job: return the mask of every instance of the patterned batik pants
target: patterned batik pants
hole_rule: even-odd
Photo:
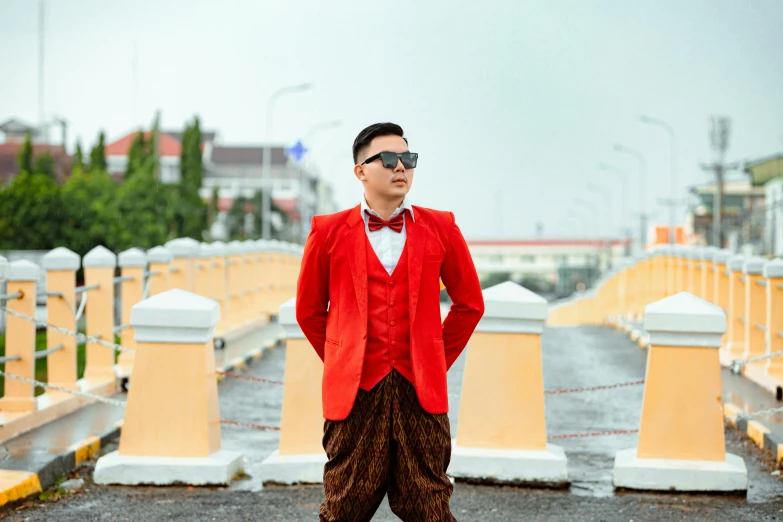
[[[360,389],[350,415],[343,421],[325,421],[323,443],[328,459],[324,469],[324,486],[326,498],[320,508],[320,521],[359,522],[370,521],[386,494],[392,511],[405,522],[429,522],[456,521],[449,508],[449,500],[453,490],[452,483],[446,475],[451,453],[450,425],[447,414],[434,415],[426,412],[420,405],[413,385],[394,370],[368,392]]]

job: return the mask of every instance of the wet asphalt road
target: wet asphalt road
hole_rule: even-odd
[[[783,482],[771,475],[772,463],[763,460],[760,451],[732,429],[727,430],[727,450],[743,457],[748,465],[750,488],[747,496],[657,494],[615,491],[610,480],[615,451],[636,446],[636,434],[553,440],[564,448],[569,460],[570,488],[563,490],[477,486],[457,483],[451,506],[457,520],[606,521],[682,520],[705,521],[783,520]],[[58,502],[27,502],[18,511],[6,509],[0,512],[11,520],[55,520],[65,522],[110,520],[152,521],[175,520],[188,521],[315,520],[323,495],[321,486],[262,489],[254,476],[256,467],[277,445],[277,433],[227,427],[224,431],[224,448],[240,450],[247,457],[249,477],[234,483],[230,488],[195,489],[102,487],[89,484],[85,491]],[[543,336],[545,383],[547,389],[571,388],[643,379],[646,354],[619,332],[607,329],[585,327],[548,329]],[[548,435],[555,435],[638,428],[643,388],[638,386],[589,393],[556,395],[546,398]],[[220,405],[222,418],[279,426],[282,387],[228,379],[220,385]],[[247,370],[252,375],[276,379],[283,377],[285,349],[272,349]],[[449,373],[452,431],[456,433],[460,383],[464,365],[464,353]],[[382,521],[397,520],[384,502],[373,520]],[[82,473],[89,478],[89,468]]]

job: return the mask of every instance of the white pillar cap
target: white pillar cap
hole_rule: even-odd
[[[542,333],[548,310],[548,304],[545,299],[531,291],[511,281],[507,281],[484,290],[483,295],[485,306],[485,312],[476,329],[477,332],[517,333]]]
[[[119,266],[123,268],[128,267],[146,267],[147,263],[147,256],[145,252],[138,248],[133,247],[120,253],[118,257]]]
[[[278,322],[283,328],[287,339],[304,339],[305,337],[296,319],[296,309],[295,307],[296,299],[294,296],[281,305],[278,317]]]
[[[203,259],[211,259],[214,255],[214,253],[212,245],[208,243],[201,243],[199,246],[199,250],[197,256],[198,258]]]
[[[743,273],[751,275],[755,275],[762,274],[764,266],[766,261],[763,257],[753,256],[745,259],[743,266]]]
[[[62,271],[69,270],[73,271],[78,270],[81,264],[81,257],[76,253],[65,247],[57,247],[43,256],[42,261],[42,265],[45,270]]]
[[[215,241],[211,243],[213,255],[215,257],[225,257],[227,253],[226,244],[221,241]]]
[[[734,255],[729,257],[727,261],[727,267],[730,272],[742,272],[746,256],[742,255]]]
[[[244,252],[250,254],[256,253],[260,252],[258,246],[254,240],[249,239],[241,242],[243,246]]]
[[[174,258],[192,258],[197,255],[200,243],[196,240],[188,237],[189,238],[176,238],[165,243],[166,248],[168,248]]]
[[[157,246],[150,249],[147,253],[148,259],[150,263],[171,263],[173,260],[173,256],[170,250],[163,246]]]
[[[714,263],[721,265],[726,265],[729,258],[733,255],[731,251],[727,249],[720,249],[715,251],[713,258]]]
[[[702,247],[701,251],[702,255],[701,259],[707,261],[712,261],[715,255],[719,248],[712,246]]]
[[[259,252],[268,252],[270,248],[269,247],[268,241],[263,239],[256,240],[256,242]]]
[[[40,270],[38,265],[26,259],[11,261],[8,279],[9,281],[20,282],[38,281]]]
[[[100,244],[88,252],[84,257],[82,263],[83,267],[88,268],[115,268],[117,265],[117,256],[105,247]]]
[[[770,278],[783,278],[783,260],[776,258],[766,262],[763,269],[763,273],[765,277]]]
[[[228,255],[235,256],[244,254],[245,251],[241,241],[233,240],[226,245],[226,248]]]
[[[171,289],[146,299],[133,306],[131,310],[130,324],[134,329],[134,338],[136,342],[163,343],[200,344],[208,342],[212,339],[215,327],[219,321],[221,316],[219,304],[214,300],[180,289]]]
[[[6,258],[0,255],[0,281],[8,278],[10,271],[10,265]]]
[[[723,334],[727,326],[725,313],[718,307],[687,292],[681,292],[645,306],[644,328],[650,335],[650,344],[654,346],[688,346],[720,348]]]
[[[687,254],[689,258],[689,259],[700,260],[703,258],[703,247],[699,246],[693,246],[688,250]]]

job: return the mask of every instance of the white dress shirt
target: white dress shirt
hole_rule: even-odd
[[[405,221],[408,216],[404,216],[402,232],[397,233],[388,227],[384,227],[379,230],[373,231],[369,231],[369,218],[365,212],[365,210],[380,218],[378,214],[369,207],[363,195],[361,202],[361,212],[364,222],[367,235],[370,243],[375,253],[390,276],[392,274],[402,254],[406,241],[406,228]],[[409,210],[409,216],[415,221],[413,209],[406,196],[403,201],[401,206],[397,208],[389,219],[398,215],[405,210]]]

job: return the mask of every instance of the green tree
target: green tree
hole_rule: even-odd
[[[18,165],[20,172],[26,172],[30,173],[33,172],[33,151],[31,135],[28,131],[25,140],[21,148],[18,152],[17,159]]]
[[[50,176],[23,171],[0,190],[0,249],[47,250],[63,244],[63,221],[64,213],[61,203],[60,187]]]
[[[35,163],[34,172],[38,174],[43,174],[51,177],[51,178],[56,180],[54,169],[54,161],[51,154],[49,150],[47,150],[42,154],[37,155],[35,159]]]
[[[165,242],[169,237],[166,218],[169,201],[169,188],[154,178],[151,170],[147,168],[134,173],[132,177],[121,185],[115,201],[115,211],[116,219],[112,219],[108,226],[108,240],[107,244],[113,251],[121,251],[133,247],[147,249]]]
[[[125,175],[125,180],[129,179],[134,173],[144,168],[149,156],[148,145],[145,140],[143,132],[139,131],[134,138],[131,144],[128,155],[128,163]]]
[[[84,255],[96,246],[110,244],[108,224],[120,219],[116,204],[119,188],[118,183],[104,171],[94,170],[87,171],[82,167],[75,167],[71,175],[62,188],[62,204],[65,211],[65,225],[63,229],[63,243],[80,255]]]
[[[74,154],[73,159],[72,168],[82,168],[84,165],[83,154],[80,141],[78,141],[76,146],[76,150]]]
[[[209,204],[208,226],[212,226],[217,219],[219,212],[219,186],[215,185],[213,188],[211,198]]]
[[[237,239],[242,240],[247,239],[247,232],[245,228],[245,222],[246,208],[249,202],[252,204],[246,197],[240,196],[235,198],[227,214],[227,224],[228,234],[231,239]]]
[[[93,170],[106,171],[107,167],[105,152],[105,135],[103,131],[100,131],[98,143],[94,146],[90,154],[90,169]]]
[[[198,117],[194,117],[193,125],[187,125],[183,134],[180,163],[181,180],[181,184],[191,190],[197,192],[201,188],[202,184],[203,165],[201,143],[202,138],[200,128],[200,123]]]

